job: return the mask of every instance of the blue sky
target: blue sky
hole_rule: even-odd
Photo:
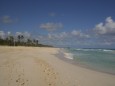
[[[9,32],[13,34],[14,35],[17,33],[26,33],[30,34],[31,37],[34,37],[39,40],[39,42],[46,44],[50,44],[51,45],[64,47],[68,46],[82,48],[104,48],[102,47],[109,48],[115,48],[115,9],[114,11],[115,5],[115,0],[0,0],[0,33],[1,35],[5,34],[5,36]]]

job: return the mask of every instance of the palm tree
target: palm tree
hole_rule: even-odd
[[[25,36],[21,35],[21,41],[23,42],[24,37]]]
[[[28,39],[27,40],[27,44],[28,46],[32,45],[32,40]]]
[[[21,45],[24,45],[24,39],[23,41],[24,37],[23,34],[22,36],[21,34]]]
[[[18,35],[18,41],[20,46],[21,44],[24,45],[24,40],[23,42],[24,36],[22,35]]]
[[[38,44],[38,40],[34,39],[33,38],[33,42],[36,47]]]
[[[19,34],[18,36],[17,39],[18,37],[18,41],[20,44],[21,37]]]
[[[13,45],[14,41],[14,37],[13,36],[9,36],[9,39],[10,45]]]
[[[36,44],[37,46],[39,41],[37,40],[36,40]]]

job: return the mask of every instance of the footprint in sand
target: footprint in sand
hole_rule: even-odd
[[[56,81],[57,77],[57,74],[51,66],[43,60],[35,58],[35,62],[39,65],[40,69],[42,69],[41,72],[42,70],[45,76],[45,80],[48,84],[48,86],[55,86],[56,84],[57,79]]]

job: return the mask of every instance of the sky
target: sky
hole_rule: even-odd
[[[21,34],[25,35],[26,38],[34,38],[38,39],[40,43],[52,45],[58,47],[66,47],[87,48],[115,48],[115,0],[0,0],[0,35],[3,39],[6,35],[10,34],[14,35]]]

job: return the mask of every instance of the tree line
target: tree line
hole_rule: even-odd
[[[11,36],[8,36],[4,38],[0,37],[0,45],[14,46],[28,46],[41,47],[53,47],[49,45],[40,44],[38,40],[34,39],[29,39],[28,37],[25,41],[25,37],[23,35],[19,35],[16,37],[9,35]]]

